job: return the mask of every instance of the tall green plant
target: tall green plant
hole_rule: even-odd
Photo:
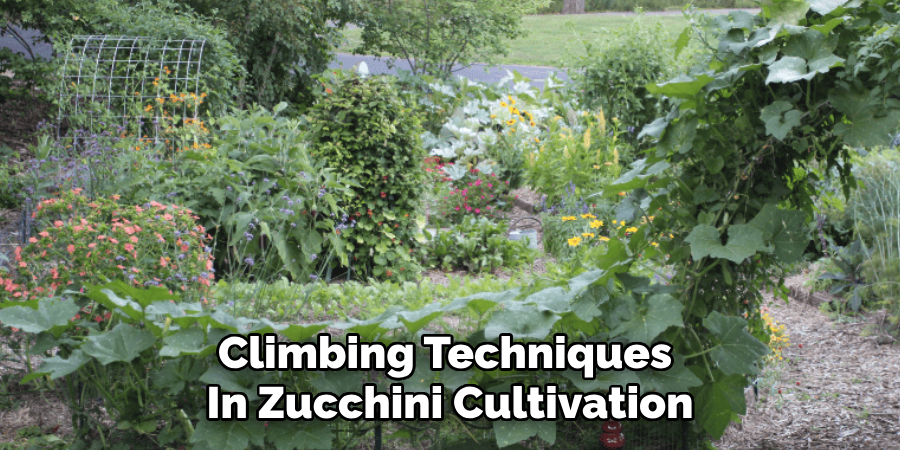
[[[324,96],[308,112],[309,137],[314,155],[323,159],[341,175],[355,181],[358,185],[347,190],[343,197],[343,206],[354,221],[356,226],[335,231],[347,239],[346,250],[354,256],[350,262],[360,275],[410,277],[416,266],[411,255],[424,239],[421,231],[425,218],[421,215],[423,188],[426,178],[422,163],[425,153],[418,135],[418,119],[408,112],[410,106],[401,99],[393,81],[386,77],[363,78],[353,76],[329,81]]]
[[[757,339],[767,339],[756,309],[776,267],[799,260],[809,240],[805,224],[813,211],[815,173],[809,167],[818,163],[827,171],[834,169],[845,192],[855,186],[849,163],[849,147],[885,144],[900,119],[900,86],[891,66],[900,60],[900,30],[896,22],[897,4],[872,0],[860,3],[785,0],[768,3],[757,16],[740,10],[714,19],[691,17],[691,23],[678,40],[675,53],[685,48],[693,34],[710,50],[706,59],[685,74],[664,83],[647,85],[649,92],[669,97],[675,103],[667,115],[646,126],[640,135],[653,137],[658,142],[632,170],[603,192],[632,191],[617,210],[617,219],[631,222],[637,217],[655,214],[656,219],[636,233],[672,232],[674,240],[660,243],[660,249],[675,268],[680,317],[678,325],[657,337],[672,343],[692,375],[690,390],[701,407],[693,426],[694,436],[721,436],[734,415],[745,413],[742,389],[747,383],[745,375],[755,373]],[[622,252],[611,248],[601,267],[629,267],[647,246],[639,245]],[[756,339],[733,341],[728,329],[739,330],[748,325]],[[728,328],[713,322],[727,320]]]

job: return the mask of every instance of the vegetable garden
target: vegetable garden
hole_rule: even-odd
[[[635,385],[641,394],[690,394],[694,407],[688,422],[621,420],[625,436],[665,435],[644,448],[711,448],[748,410],[746,393],[793,355],[787,331],[773,320],[768,308],[789,297],[785,280],[802,271],[814,273],[814,288],[835,294],[822,308],[842,318],[882,310],[879,337],[894,342],[900,316],[900,188],[893,137],[900,127],[900,7],[888,0],[782,0],[763,5],[759,15],[738,11],[715,17],[689,13],[690,25],[671,45],[654,47],[660,32],[635,26],[619,33],[620,43],[591,46],[571,84],[551,77],[541,91],[516,72],[493,86],[428,74],[373,76],[353,70],[322,70],[321,52],[334,42],[313,45],[275,38],[271,59],[262,58],[254,46],[272,43],[256,20],[284,13],[272,2],[245,23],[206,21],[203,1],[189,5],[196,13],[178,12],[175,2],[90,13],[116,21],[115,36],[142,35],[148,39],[80,36],[56,45],[66,64],[35,76],[38,94],[58,106],[60,120],[43,125],[26,159],[0,164],[0,204],[18,213],[0,238],[0,407],[11,408],[23,390],[53,397],[66,411],[65,433],[17,434],[40,448],[278,448],[600,448],[603,420],[466,420],[451,409],[453,391],[471,386],[491,395],[532,387],[588,397]],[[253,358],[253,352],[219,352],[226,337],[272,334],[282,343],[316,343],[321,336],[394,346],[423,343],[426,335],[446,334],[470,347],[561,342],[670,349],[666,369],[598,370],[595,377],[571,368],[479,367],[436,370],[428,346],[410,345],[414,370],[406,378],[393,379],[383,370],[236,370],[223,366],[223,356]],[[281,385],[289,392],[336,396],[363,395],[365,384],[387,393],[397,384],[407,393],[433,394],[433,384],[443,386],[443,420],[379,420],[257,420],[253,413],[267,407],[265,389]],[[211,387],[245,399],[249,420],[214,420],[208,397]],[[313,29],[329,15],[344,23],[360,12],[332,5],[305,18]],[[305,72],[283,70],[292,50],[311,54]],[[188,31],[150,29],[146,18],[164,15]]]

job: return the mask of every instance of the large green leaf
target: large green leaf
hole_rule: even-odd
[[[433,320],[443,314],[441,303],[435,302],[421,309],[414,311],[402,311],[397,313],[398,320],[404,324],[410,333],[415,334]]]
[[[745,224],[733,225],[728,228],[729,239],[727,245],[722,246],[718,230],[713,226],[702,224],[696,226],[685,240],[691,245],[692,257],[697,260],[708,255],[715,258],[724,258],[736,263],[740,263],[757,252],[766,248],[762,239],[762,231]]]
[[[201,418],[196,429],[192,435],[190,441],[192,443],[206,442],[210,448],[218,450],[246,450],[252,444],[259,446],[264,445],[265,425],[254,417],[256,415],[251,412],[247,420],[238,421],[234,420],[222,421],[223,420],[211,421],[206,420],[206,411],[202,411],[197,415]]]
[[[163,339],[164,345],[160,352],[160,357],[177,357],[186,354],[198,354],[205,347],[204,343],[206,336],[202,330],[194,328],[182,330],[168,336]]]
[[[51,379],[57,379],[74,372],[90,360],[90,356],[86,355],[82,350],[76,349],[71,353],[67,359],[55,356],[44,359],[43,363],[37,371],[23,378],[22,383],[26,383],[40,376],[49,375]]]
[[[641,342],[649,344],[661,333],[671,326],[683,327],[682,312],[683,304],[668,294],[656,294],[649,297],[643,304],[639,304],[636,310],[627,321],[621,323],[610,332],[610,337],[622,336],[632,342]]]
[[[257,386],[265,382],[260,378],[260,373],[247,368],[240,370],[230,370],[224,367],[220,364],[212,364],[202,376],[198,379],[207,384],[214,384],[220,386],[222,392],[237,392],[245,394],[250,402],[260,398],[257,393]]]
[[[771,19],[770,25],[797,25],[800,20],[804,18],[809,8],[809,3],[804,0],[765,0],[763,4],[763,8]]]
[[[711,351],[710,355],[712,359],[725,374],[755,374],[759,372],[758,368],[754,365],[761,357],[769,353],[768,347],[745,330],[747,323],[743,318],[726,316],[714,310],[703,321],[703,325],[714,335],[718,338],[719,342]]]
[[[326,421],[315,420],[302,422],[290,421],[271,421],[266,428],[266,438],[275,445],[278,450],[323,450],[332,448],[332,438],[331,423]]]
[[[513,420],[507,421],[501,420],[493,421],[493,428],[497,442],[498,447],[503,448],[512,445],[536,435],[552,445],[555,443],[556,435],[556,421],[537,421],[533,420],[523,421]]]
[[[784,101],[777,101],[762,109],[760,117],[766,125],[766,130],[767,134],[775,137],[776,139],[783,140],[792,129],[800,125],[802,114],[800,111],[794,109],[791,103]]]
[[[881,93],[847,88],[838,88],[829,93],[829,99],[834,107],[839,111],[845,114],[851,123],[837,123],[834,127],[834,133],[842,137],[847,144],[854,146],[870,147],[889,144],[891,139],[891,133],[895,132],[900,121],[900,111],[893,109],[887,109],[882,116],[875,116],[881,108],[883,100]]]
[[[714,438],[720,438],[735,414],[742,415],[746,414],[746,403],[744,388],[747,382],[746,378],[740,375],[725,376],[720,374],[716,381],[704,384],[695,395],[695,403],[704,407],[697,409],[697,419]]]
[[[766,80],[766,84],[775,83],[792,83],[801,80],[811,80],[817,72],[808,70],[807,62],[803,58],[786,56],[769,65],[769,74]]]
[[[111,331],[99,335],[87,337],[87,342],[81,347],[88,355],[92,356],[105,365],[115,362],[129,362],[138,357],[141,352],[156,344],[156,339],[150,331],[137,329],[129,324],[120,323]]]
[[[847,3],[849,0],[808,0],[810,5],[810,9],[819,14],[824,16]]]
[[[560,316],[549,311],[542,311],[535,308],[530,310],[504,311],[499,311],[493,314],[488,324],[485,328],[485,335],[487,339],[493,339],[498,337],[502,333],[511,333],[514,338],[525,338],[544,339],[550,332],[554,324],[559,320]]]
[[[775,255],[782,263],[789,264],[799,261],[809,242],[808,230],[805,226],[806,215],[801,211],[795,210],[782,210],[773,204],[766,204],[754,219],[750,221],[749,225],[761,231],[764,241],[769,242]]]
[[[17,306],[0,309],[0,323],[6,326],[20,329],[28,333],[38,333],[50,330],[55,327],[68,325],[70,321],[79,311],[79,307],[72,301],[63,301],[57,298],[39,299],[36,309],[26,306]]]
[[[687,99],[694,97],[704,86],[713,81],[713,78],[707,75],[702,75],[695,77],[683,74],[667,82],[659,84],[650,83],[644,87],[651,93],[670,97]]]
[[[636,372],[640,382],[640,388],[641,392],[648,392],[653,391],[664,394],[671,392],[688,392],[688,388],[699,386],[704,383],[692,373],[684,364],[684,359],[681,355],[673,354],[673,365],[667,370],[660,371],[649,369]]]
[[[495,293],[487,292],[475,294],[468,296],[456,299],[442,309],[446,312],[453,311],[467,306],[473,309],[479,316],[484,314],[497,305],[504,304],[516,298],[520,294],[520,289],[515,289]]]

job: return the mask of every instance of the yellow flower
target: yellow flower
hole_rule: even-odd
[[[595,234],[593,233],[582,233],[582,236],[586,238],[594,238],[595,236]]]
[[[534,139],[536,143],[540,143],[540,141],[538,137],[535,137]]]
[[[626,227],[626,232],[629,233],[634,233],[639,229],[636,227],[628,227],[627,229]]]
[[[507,125],[511,126],[515,124],[517,119],[513,118],[506,122]]]
[[[674,235],[670,233],[669,235],[670,239],[674,239]]]
[[[595,220],[589,223],[589,225],[590,227],[595,229],[600,227],[603,226],[603,222],[598,220]]]
[[[497,116],[496,114],[492,114],[490,115],[491,119],[495,119]]]
[[[585,219],[596,219],[596,216],[593,215],[589,213],[585,214],[582,214],[581,217]]]
[[[612,162],[605,162],[604,165],[609,166],[613,165],[612,164]]]
[[[501,101],[500,106],[505,108],[509,106],[504,102],[502,102]]]
[[[599,170],[600,168],[600,166],[598,165],[594,165],[593,168]]]
[[[608,242],[610,239],[608,237],[604,236],[600,236],[599,239],[600,240],[604,242]]]
[[[575,247],[579,245],[581,241],[581,238],[577,237],[573,237],[573,238],[568,239],[568,242],[569,246]]]
[[[658,248],[659,246],[660,245],[656,242],[651,242],[651,245]]]

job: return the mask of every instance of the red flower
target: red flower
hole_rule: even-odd
[[[391,270],[387,270],[386,273],[387,276],[389,277],[393,275],[393,272]]]
[[[384,198],[385,198],[387,194],[386,193],[382,191],[380,194],[381,197]]]

